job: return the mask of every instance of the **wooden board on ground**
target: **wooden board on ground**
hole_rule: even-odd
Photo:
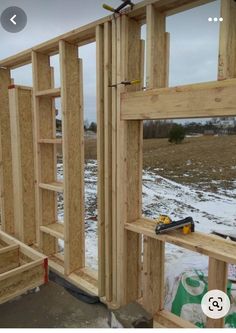
[[[72,273],[68,275],[65,275],[64,265],[64,261],[59,258],[58,256],[54,255],[49,257],[49,266],[52,271],[57,274],[62,278],[69,282],[73,285],[82,290],[90,295],[94,296],[98,296],[98,278],[96,272],[93,271],[87,268],[83,268],[79,270],[77,270]]]
[[[18,296],[23,294],[29,290],[48,282],[48,259],[46,257],[5,233],[0,230],[0,241],[6,244],[6,246],[0,248],[0,304],[4,303]]]
[[[168,311],[164,310],[163,310],[159,312],[154,316],[154,328],[197,328],[197,327],[188,321],[185,320],[173,314]]]

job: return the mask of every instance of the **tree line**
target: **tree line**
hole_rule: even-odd
[[[205,123],[195,122],[191,122],[183,124],[178,124],[172,121],[164,121],[147,120],[149,121],[144,121],[143,126],[143,133],[144,139],[159,138],[169,138],[170,133],[173,127],[182,127],[186,135],[205,134],[211,133],[212,135],[221,134],[236,135],[236,121],[234,126],[227,126],[224,124],[215,124],[211,121],[206,121]]]
[[[178,128],[183,127],[185,135],[204,134],[226,134],[231,135],[236,134],[236,120],[233,126],[228,126],[223,123],[219,122],[216,124],[213,120],[207,121],[203,123],[199,122],[195,122],[195,121],[182,124],[176,123],[174,121],[160,120],[148,120],[143,122],[143,135],[144,139],[163,138],[169,138],[170,132],[173,128],[179,125]],[[85,131],[91,131],[95,133],[97,132],[97,125],[95,121],[90,122],[85,119],[84,126]],[[61,121],[57,119],[57,128],[61,128]]]

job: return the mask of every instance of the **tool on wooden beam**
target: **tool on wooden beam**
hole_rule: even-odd
[[[125,85],[123,86],[134,85],[139,84],[142,82],[139,80],[133,80],[131,81],[123,81],[117,84],[109,85],[109,87],[117,87],[119,85]]]
[[[190,233],[195,231],[195,225],[193,220],[192,217],[188,217],[184,219],[176,221],[172,221],[170,217],[166,215],[160,215],[160,216],[156,221],[157,225],[155,230],[156,232],[156,234],[160,234],[169,232],[169,231],[178,229],[182,229],[183,234],[190,234]]]
[[[103,8],[114,13],[115,14],[120,14],[121,10],[122,10],[129,5],[132,10],[134,5],[130,0],[122,0],[123,3],[118,7],[116,8],[114,8],[106,4],[103,4]]]

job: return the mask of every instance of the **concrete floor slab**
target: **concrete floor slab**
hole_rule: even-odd
[[[74,297],[63,288],[53,282],[49,282],[47,285],[40,287],[40,291],[21,296],[10,302],[0,305],[0,327],[3,328],[108,328],[108,310],[102,303],[92,304],[87,304]]]

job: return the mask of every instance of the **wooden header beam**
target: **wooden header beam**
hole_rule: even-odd
[[[0,67],[4,67],[13,69],[31,63],[31,52],[33,51],[49,55],[53,55],[58,53],[59,45],[59,41],[62,40],[73,44],[82,45],[90,43],[95,41],[96,27],[105,23],[112,20],[112,16],[109,15],[101,19],[59,36],[48,41],[38,45],[25,51],[21,52],[16,55],[12,56],[0,61]],[[145,21],[146,15],[146,6],[152,4],[161,12],[165,12],[166,16],[170,15],[205,4],[215,1],[216,0],[146,0],[141,2],[134,6],[133,10],[127,13],[128,16],[137,20],[141,21]]]
[[[125,93],[122,96],[122,109],[121,116],[122,120],[137,120],[160,119],[175,119],[198,118],[216,117],[223,116],[236,116],[236,96],[235,92],[236,86],[236,82],[235,78],[230,80],[218,81],[192,85],[188,85],[171,88],[152,89],[145,91]]]

